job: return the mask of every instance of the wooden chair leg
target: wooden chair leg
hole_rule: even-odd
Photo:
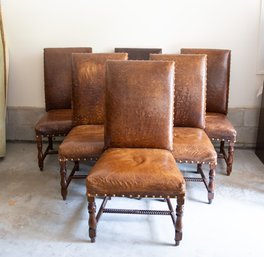
[[[53,141],[52,136],[48,136],[48,141],[49,149],[52,150],[53,150]]]
[[[179,245],[181,240],[182,240],[182,221],[183,211],[184,199],[184,195],[179,195],[177,198],[176,214],[176,218],[175,235],[175,245],[177,246]]]
[[[225,145],[225,141],[220,141],[220,153],[224,154],[225,150],[224,149]]]
[[[66,167],[66,162],[67,161],[63,160],[58,161],[60,162],[60,167],[61,183],[60,181],[61,187],[61,193],[63,200],[66,200],[67,194],[67,180],[66,176],[67,172]]]
[[[75,165],[74,163],[74,169],[75,171],[79,171],[80,170],[79,165],[79,161],[74,161]]]
[[[232,172],[232,168],[234,155],[234,143],[232,142],[230,142],[228,147],[228,151],[227,166],[227,174],[229,177]]]
[[[92,244],[93,243],[95,242],[96,234],[96,228],[97,224],[96,217],[95,215],[96,211],[95,197],[88,197],[88,203],[89,221],[89,236],[91,240]]]
[[[211,204],[213,199],[214,199],[214,183],[215,173],[216,165],[214,164],[210,164],[209,167],[210,171],[209,169],[209,175],[208,192],[208,200],[209,204]]]
[[[40,135],[36,135],[36,140],[38,152],[38,164],[40,171],[43,171],[44,161],[43,147],[42,140],[42,136]]]

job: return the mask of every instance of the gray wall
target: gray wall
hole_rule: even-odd
[[[24,140],[31,141],[35,140],[34,126],[38,120],[44,112],[44,108],[22,107],[8,107],[7,112],[7,140]],[[256,142],[257,130],[259,115],[259,108],[230,108],[228,116],[230,120],[235,127],[238,133],[236,147],[255,147]]]

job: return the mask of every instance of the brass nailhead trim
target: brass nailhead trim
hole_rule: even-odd
[[[154,198],[171,198],[171,196],[167,195],[169,196],[161,196],[163,195],[158,196],[152,195],[153,196],[144,195],[146,196],[142,196],[142,197],[149,198],[149,197]],[[132,195],[127,196],[125,195],[121,195],[121,197],[129,197],[131,198],[136,197],[141,198],[141,197],[141,195],[134,196]],[[102,195],[88,193],[87,192],[87,196],[93,196],[97,197]],[[104,194],[105,198],[107,196],[111,197],[112,195],[112,197],[116,197],[116,194],[114,194],[110,195]],[[174,197],[177,198],[177,196]]]

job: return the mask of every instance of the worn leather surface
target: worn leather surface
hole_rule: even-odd
[[[129,53],[128,54],[128,59],[131,60],[149,60],[149,57],[151,53],[161,54],[162,53],[162,49],[160,48],[115,48],[115,52]]]
[[[209,137],[210,138],[218,139],[223,140],[230,140],[231,142],[235,142],[236,140],[236,135],[237,133],[235,129],[231,123],[226,116],[227,115],[216,113],[212,113],[208,112],[210,113],[206,113],[206,126],[205,131]]]
[[[183,161],[194,162],[198,162],[202,163],[203,162],[207,163],[211,162],[216,164],[217,160],[217,154],[210,140],[203,129],[195,128],[184,128],[178,127],[173,129],[174,134],[173,143],[173,151],[172,153],[177,162]]]
[[[105,93],[105,66],[107,60],[127,60],[127,53],[98,54],[72,54],[73,64],[73,125],[98,124],[104,124],[104,115]]]
[[[171,150],[172,146],[173,108],[174,68],[174,62],[152,61],[107,61],[107,72],[106,77],[107,81],[106,90],[106,112],[105,135],[105,141],[106,147],[148,148],[159,148]]]
[[[53,135],[66,134],[69,132],[72,127],[72,110],[70,109],[59,109],[55,110],[51,110],[45,113],[37,123],[35,127],[36,134],[45,136],[49,135]]]
[[[214,49],[192,49],[182,48],[180,53],[187,54],[207,54],[207,108],[206,106],[208,112],[213,112],[227,114],[228,110],[229,83],[230,71],[230,64],[231,52],[230,50]]]
[[[44,48],[44,79],[45,93],[46,111],[53,109],[66,109],[71,108],[72,82],[72,64],[71,53],[81,53],[85,52],[87,53],[92,52],[92,48],[88,47],[81,47],[79,48]]]
[[[80,125],[75,127],[74,127],[64,139],[62,143],[60,144],[59,149],[59,154],[60,158],[77,159],[90,158],[88,157],[98,156],[102,153],[104,146],[104,125]]]
[[[169,151],[160,149],[129,149],[125,148],[121,149],[115,148],[106,150],[90,171],[87,177],[86,184],[88,194],[111,195],[115,194],[117,196],[125,195],[142,196],[148,195],[149,196],[175,196],[179,193],[184,193],[185,189],[185,184],[183,176],[177,167],[174,159],[172,155]]]
[[[190,127],[205,128],[205,106],[206,84],[206,55],[193,55],[161,54],[151,54],[150,57],[151,60],[160,60],[175,61],[175,90],[174,113],[174,127]]]

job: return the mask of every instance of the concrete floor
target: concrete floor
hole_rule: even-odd
[[[35,144],[29,143],[9,143],[6,158],[0,160],[0,257],[25,256],[76,256],[80,257],[85,256],[142,256],[154,256],[231,257],[264,257],[264,166],[255,155],[252,150],[235,150],[235,161],[232,175],[228,178],[224,172],[224,163],[220,159],[217,171],[215,199],[211,205],[206,204],[207,196],[203,185],[198,183],[188,183],[184,217],[183,241],[179,247],[174,247],[174,234],[170,216],[147,216],[103,214],[98,227],[97,240],[95,244],[89,243],[87,220],[88,216],[84,181],[73,181],[70,186],[67,200],[63,201],[60,196],[59,175],[59,168],[56,156],[50,156],[46,159],[44,171],[40,172],[37,167],[36,150]],[[109,206],[131,208],[152,208],[161,209],[166,208],[166,203],[153,199],[148,201],[122,198],[117,198],[109,202]],[[88,166],[82,165],[82,170],[89,170]],[[182,169],[189,168],[182,165]],[[101,200],[97,200],[97,207]]]

